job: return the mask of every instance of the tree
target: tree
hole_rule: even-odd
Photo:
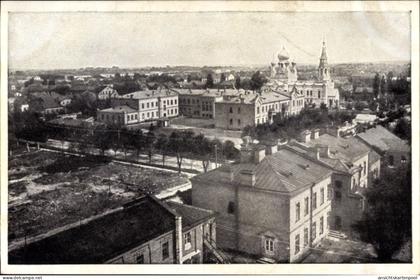
[[[265,77],[263,77],[259,71],[257,71],[252,75],[250,83],[251,89],[252,90],[260,90],[263,85],[266,81]]]
[[[169,140],[168,147],[170,151],[176,155],[178,168],[178,172],[181,173],[181,170],[183,159],[187,153],[191,152],[191,148],[193,136],[194,133],[191,131],[183,131],[179,132],[175,131],[170,134]]]
[[[229,140],[228,140],[223,143],[223,152],[225,157],[230,160],[234,160],[238,159],[239,155],[240,154],[238,149],[236,149],[233,142]]]
[[[94,133],[94,145],[98,148],[99,148],[103,157],[105,155],[105,151],[111,148],[111,136],[109,132],[101,128],[102,129],[97,129]]]
[[[207,172],[210,161],[212,150],[211,142],[202,134],[198,134],[200,135],[195,136],[193,140],[193,146],[192,148],[195,154],[198,155],[202,162],[203,169],[205,173]]]
[[[373,183],[373,186],[367,189],[365,194],[366,198],[367,208],[363,215],[362,219],[353,225],[353,228],[359,233],[361,240],[372,244],[376,251],[378,260],[382,262],[391,262],[393,256],[402,246],[407,239],[411,238],[411,170],[407,170],[402,168],[396,169],[383,168],[382,176]]]
[[[241,80],[240,76],[237,76],[235,80],[235,87],[236,89],[240,89],[241,87]]]
[[[380,88],[380,78],[379,73],[376,73],[373,81],[373,93],[375,97],[378,97],[379,96]]]
[[[358,101],[357,101],[355,105],[355,109],[359,111],[362,111],[365,107],[365,106],[362,102]]]
[[[221,73],[220,82],[222,82],[226,81],[226,77],[225,73]]]
[[[144,149],[145,145],[145,136],[143,134],[142,130],[139,130],[137,134],[135,134],[133,141],[133,146],[136,150],[137,154],[137,157],[139,157],[141,150]]]
[[[153,131],[151,130],[150,129],[145,138],[145,147],[147,151],[149,162],[150,163],[152,162],[152,158],[154,151],[156,139],[156,137]]]
[[[321,112],[322,111],[328,111],[328,107],[327,106],[323,101],[320,105]]]
[[[397,136],[410,142],[411,142],[411,126],[408,121],[408,120],[402,117],[398,120],[394,130],[394,132]]]
[[[210,72],[207,76],[207,78],[205,86],[207,88],[213,88],[214,86],[214,81],[211,73]]]
[[[164,134],[159,134],[156,141],[155,146],[156,149],[159,150],[162,156],[162,165],[165,166],[165,160],[168,150],[168,145],[169,141],[168,137]]]

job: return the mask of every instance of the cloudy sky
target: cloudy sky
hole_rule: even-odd
[[[282,13],[236,13],[232,12],[172,13],[13,13],[9,14],[9,67],[13,69],[44,69],[75,68],[93,66],[108,66],[131,67],[177,65],[259,65],[268,64],[284,44],[298,63],[317,63],[320,55],[323,36],[326,40],[329,62],[366,62],[410,60],[410,19],[408,13],[365,13],[355,12],[313,13],[292,12]]]

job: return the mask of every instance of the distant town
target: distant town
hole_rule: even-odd
[[[9,264],[91,264],[114,263],[126,264],[259,263],[411,263],[411,75],[410,62],[339,64],[329,61],[327,43],[319,45],[319,64],[303,65],[296,62],[285,46],[262,66],[174,66],[127,69],[115,66],[60,70],[10,70],[8,78],[8,142],[9,148],[8,181],[8,237]]]

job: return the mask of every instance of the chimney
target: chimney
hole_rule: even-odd
[[[308,143],[310,140],[311,136],[311,132],[308,130],[306,130],[300,133],[300,141],[303,143]]]
[[[319,135],[320,129],[314,129],[312,132],[312,137],[310,138],[314,139],[318,139],[319,137]]]
[[[183,242],[182,223],[182,216],[178,215],[176,215],[175,218],[175,263],[178,264],[182,264],[183,246]]]
[[[271,155],[277,152],[278,150],[278,140],[270,140],[272,141],[267,141],[264,143],[265,147],[265,154],[267,155]]]
[[[265,157],[266,153],[265,147],[263,146],[257,146],[259,147],[255,147],[254,152],[254,163],[257,164],[261,162]]]
[[[250,136],[246,136],[242,138],[243,143],[241,145],[240,151],[241,163],[245,163],[253,161],[252,160],[253,155],[252,154],[252,149],[251,144],[252,146],[252,140]]]
[[[253,170],[241,170],[239,174],[239,183],[246,186],[254,187],[256,182],[255,173]]]

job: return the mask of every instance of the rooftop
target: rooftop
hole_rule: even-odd
[[[267,190],[285,193],[293,193],[320,181],[324,179],[332,173],[331,169],[305,157],[288,148],[283,148],[272,155],[265,156],[260,163],[233,163],[196,176],[191,180],[196,180],[211,181],[219,183],[231,183],[226,173],[233,172],[234,182],[239,182],[239,178],[241,171],[246,171],[255,174],[255,189]]]
[[[166,90],[148,90],[132,92],[121,96],[121,97],[125,98],[142,99],[156,98],[159,97],[173,96],[177,95],[177,93],[173,91],[171,91],[164,89]]]
[[[410,148],[408,144],[397,136],[382,126],[378,125],[375,127],[369,129],[364,132],[358,134],[357,136],[370,145],[377,147],[380,151],[384,152],[389,150],[406,152],[410,152]]]
[[[155,199],[149,196],[144,196],[134,203],[128,204],[114,212],[95,219],[86,224],[67,230],[28,245],[24,248],[9,252],[9,262],[13,264],[25,263],[28,264],[95,264],[102,263],[165,233],[172,231],[174,228],[174,215],[163,205]]]
[[[317,139],[311,139],[307,144],[308,146],[315,147],[323,146],[324,147],[328,146],[330,151],[331,157],[335,159],[339,159],[347,163],[351,163],[364,155],[370,151],[369,147],[360,144],[360,143],[356,138],[352,137],[348,138],[337,137],[326,133],[322,135]]]
[[[203,222],[215,216],[215,214],[213,211],[200,208],[189,205],[182,204],[170,201],[167,202],[169,207],[176,213],[180,216],[182,216],[182,223],[184,231],[190,229]]]
[[[116,106],[109,108],[101,110],[99,111],[101,112],[118,113],[132,113],[137,112],[137,110],[130,107],[126,105],[122,105],[120,106]]]

